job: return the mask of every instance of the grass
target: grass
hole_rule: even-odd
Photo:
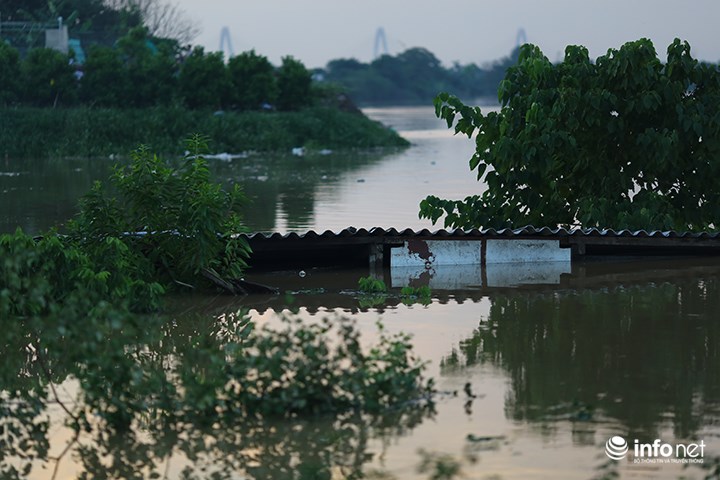
[[[145,109],[107,109],[80,107],[76,108],[51,109],[22,107],[0,109],[0,155],[13,158],[34,157],[85,157],[127,154],[139,144],[149,145],[154,151],[169,154],[182,153],[185,149],[183,139],[197,132],[209,137],[212,150],[217,152],[268,151],[288,151],[294,147],[343,149],[394,146],[405,146],[409,143],[392,130],[364,116],[325,107],[315,107],[296,112],[228,112],[217,114],[207,111],[188,110],[180,107],[169,107]]]

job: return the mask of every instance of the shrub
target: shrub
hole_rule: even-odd
[[[143,146],[132,154],[130,165],[117,168],[111,179],[112,189],[117,195],[111,197],[107,189],[98,181],[80,203],[80,213],[71,226],[72,235],[90,249],[104,238],[119,238],[133,251],[147,259],[150,267],[144,277],[171,282],[193,283],[201,272],[210,272],[225,277],[240,278],[250,252],[246,240],[236,235],[244,231],[241,221],[240,209],[246,199],[237,185],[231,191],[224,191],[219,184],[212,183],[206,161],[199,155],[207,146],[201,137],[196,136],[188,141],[189,153],[178,168],[172,168]]]

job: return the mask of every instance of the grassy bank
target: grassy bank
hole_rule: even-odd
[[[50,156],[102,156],[112,154],[126,154],[140,144],[150,145],[154,151],[166,153],[181,153],[184,149],[184,139],[195,132],[209,136],[211,149],[216,152],[240,152],[248,150],[271,151],[282,151],[301,146],[312,148],[368,148],[384,146],[405,146],[407,142],[391,130],[361,115],[345,112],[332,108],[311,108],[296,112],[245,112],[241,113],[229,112],[220,114],[170,107],[133,110],[129,109],[70,108],[66,109],[18,108],[0,110],[0,155],[12,158]]]

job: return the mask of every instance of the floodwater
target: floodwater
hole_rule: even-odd
[[[368,115],[396,129],[414,145],[410,148],[397,150],[327,152],[311,151],[304,157],[293,156],[289,151],[283,154],[255,154],[229,161],[210,159],[210,167],[217,181],[240,184],[251,201],[244,216],[246,225],[251,231],[274,231],[341,230],[349,226],[360,227],[431,228],[430,221],[418,219],[419,202],[430,194],[446,198],[463,198],[483,190],[469,170],[468,162],[473,150],[473,142],[465,138],[454,137],[435,116],[432,107],[368,109]],[[0,232],[11,232],[20,225],[26,232],[35,234],[59,225],[74,214],[77,199],[89,189],[95,180],[104,180],[120,160],[107,158],[67,159],[0,160]]]
[[[325,317],[349,316],[357,321],[367,346],[377,337],[376,322],[381,320],[389,332],[411,332],[417,355],[430,362],[427,373],[435,378],[438,391],[434,411],[396,412],[372,418],[355,416],[276,422],[248,419],[231,428],[188,426],[184,436],[158,435],[148,417],[132,435],[108,440],[91,432],[81,434],[78,443],[63,423],[66,416],[57,405],[51,405],[50,456],[63,458],[36,463],[30,478],[61,478],[78,478],[82,472],[97,472],[98,465],[127,462],[127,472],[143,477],[153,469],[166,478],[278,478],[323,478],[428,479],[432,473],[418,471],[424,458],[440,458],[461,468],[461,478],[482,479],[719,478],[720,466],[720,260],[706,258],[592,262],[541,266],[532,277],[512,266],[491,270],[472,268],[446,270],[429,279],[433,300],[427,305],[400,297],[400,288],[417,277],[405,272],[384,272],[389,293],[367,297],[356,292],[357,280],[370,271],[307,270],[257,274],[252,279],[279,287],[284,294],[241,298],[194,296],[173,298],[166,344],[178,345],[198,337],[198,328],[243,309],[259,324],[275,324],[286,314],[314,323]],[[242,182],[258,207],[247,220],[257,230],[338,230],[348,226],[429,227],[417,218],[417,201],[429,193],[457,199],[480,191],[466,164],[472,150],[471,141],[449,135],[427,109],[376,109],[367,113],[394,126],[414,143],[405,151],[324,156],[253,158],[216,163],[213,168],[223,180]],[[37,195],[29,194],[2,228],[12,223],[43,228],[69,209],[61,206],[70,189],[52,205],[48,188],[37,183]],[[702,455],[692,459],[634,454],[635,442],[639,443],[702,448]],[[606,453],[606,441],[621,435],[630,448],[622,460],[611,460]],[[100,173],[86,166],[62,178],[78,188]],[[68,378],[58,389],[68,404],[82,400],[77,381]],[[50,163],[38,162],[34,176],[62,174]],[[0,177],[4,190],[23,176]],[[45,213],[35,215],[27,205],[46,205]],[[13,461],[0,455],[0,472]],[[69,443],[74,454],[61,455]],[[141,462],[151,457],[152,469]]]

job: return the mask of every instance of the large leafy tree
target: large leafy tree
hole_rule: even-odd
[[[157,105],[166,105],[172,100],[176,82],[175,71],[174,50],[169,49],[167,44],[161,44],[159,49],[152,41],[148,31],[145,27],[137,27],[132,29],[124,36],[118,40],[117,46],[124,65],[123,73],[127,80],[128,88],[125,95],[126,103],[136,107],[145,107]]]
[[[7,105],[16,99],[19,87],[20,65],[19,56],[18,52],[0,39],[0,106]]]
[[[88,56],[83,69],[84,73],[80,83],[80,96],[82,101],[88,104],[106,107],[116,107],[124,105],[125,94],[128,88],[127,79],[123,71],[123,64],[117,49],[95,45],[90,48]]]
[[[206,54],[203,48],[198,46],[194,48],[185,60],[180,70],[179,83],[180,94],[189,108],[221,108],[229,88],[229,75],[220,52]]]
[[[444,93],[436,97],[436,113],[451,125],[457,120],[454,131],[475,137],[476,149],[469,166],[487,186],[485,193],[457,201],[430,196],[421,202],[420,216],[436,221],[443,216],[446,227],[568,226],[644,229],[703,230],[720,226],[720,130],[720,73],[717,66],[702,64],[691,57],[689,44],[676,40],[668,47],[666,64],[660,61],[650,40],[642,39],[612,50],[592,63],[584,47],[568,46],[563,63],[554,65],[533,44],[522,47],[518,64],[509,69],[499,88],[500,111],[483,114],[479,108],[467,106],[455,97]]]
[[[21,65],[21,72],[22,92],[25,102],[32,105],[44,107],[70,104],[76,99],[77,87],[73,69],[69,64],[68,56],[54,50],[46,48],[31,49]]]
[[[278,80],[277,78],[279,92],[277,102],[278,109],[283,110],[297,110],[310,104],[311,97],[310,93],[311,87],[311,74],[302,63],[291,56],[282,57],[282,63],[278,71]]]
[[[265,103],[274,104],[278,94],[278,89],[274,67],[265,56],[259,55],[252,50],[243,53],[230,59],[227,66],[230,77],[231,87],[229,98],[230,104],[241,110],[252,110],[259,109]]]

